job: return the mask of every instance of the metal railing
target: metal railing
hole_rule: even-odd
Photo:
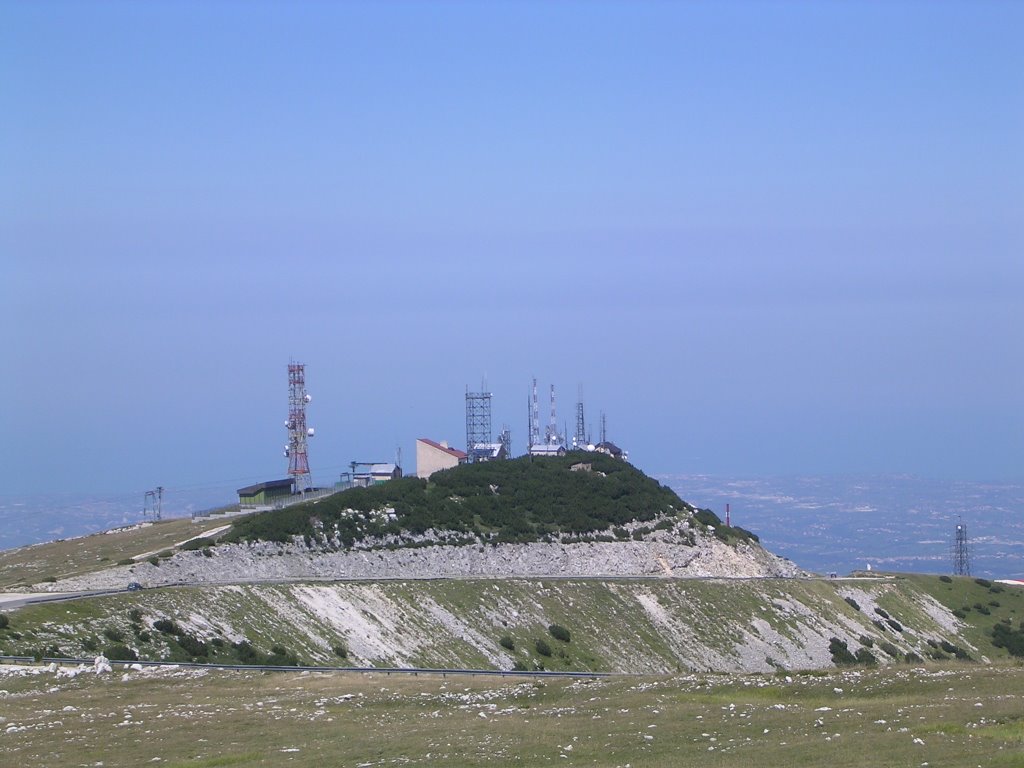
[[[484,670],[470,669],[359,667],[339,666],[299,666],[230,664],[136,660],[106,660],[111,666],[129,667],[136,664],[145,667],[172,667],[242,671],[309,672],[399,675],[439,675],[443,677],[452,675],[503,677],[593,678],[611,677],[614,673],[581,671],[513,670]],[[0,656],[0,664],[55,664],[59,666],[94,666],[96,659],[20,656]]]

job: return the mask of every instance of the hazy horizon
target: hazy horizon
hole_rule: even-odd
[[[0,260],[0,339],[8,359],[0,383],[0,483],[5,493],[120,492],[283,477],[288,360],[306,363],[313,478],[324,485],[353,460],[413,461],[416,437],[465,442],[464,392],[488,380],[495,432],[508,423],[517,454],[525,448],[527,391],[536,376],[546,424],[548,384],[557,385],[559,424],[572,424],[580,384],[592,433],[606,411],[610,436],[648,474],[774,475],[907,474],[940,479],[1024,481],[1024,47],[1024,5],[996,2],[902,3],[251,3],[39,3],[6,3],[0,11]]]

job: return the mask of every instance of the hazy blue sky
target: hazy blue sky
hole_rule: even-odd
[[[391,459],[400,445],[410,466],[418,435],[464,443],[464,391],[488,376],[496,426],[510,424],[516,449],[524,449],[530,377],[559,388],[561,419],[571,421],[577,386],[582,383],[589,416],[606,410],[610,434],[646,472],[773,473],[906,472],[945,478],[1023,478],[1024,466],[1024,4],[1010,2],[490,3],[6,2],[0,4],[0,341],[4,350],[0,394],[0,485],[6,490],[140,491],[155,486],[233,485],[283,476],[288,360],[307,363],[314,481],[329,482],[351,460]]]

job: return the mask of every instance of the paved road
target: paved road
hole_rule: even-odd
[[[71,592],[49,593],[24,593],[0,592],[0,610],[13,610],[30,604],[50,602],[57,602],[102,595],[117,594],[128,590],[120,589],[118,590],[98,590]]]

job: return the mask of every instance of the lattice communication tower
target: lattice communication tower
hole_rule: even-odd
[[[966,526],[961,520],[957,525],[955,530],[953,546],[953,565],[954,575],[963,576],[971,576],[969,545]]]
[[[557,416],[556,409],[555,388],[553,384],[550,387],[550,421],[546,429],[545,437],[547,445],[552,446],[557,446],[564,445],[564,437],[560,435],[557,426]]]
[[[584,406],[582,396],[582,388],[580,388],[578,400],[576,404],[576,424],[574,440],[574,448],[585,449],[589,442],[586,435],[584,412]]]
[[[306,392],[305,385],[304,364],[296,363],[289,363],[288,368],[289,392],[289,415],[285,424],[289,435],[284,454],[289,460],[288,474],[293,478],[296,492],[300,494],[312,486],[308,460],[307,439],[314,436],[315,430],[306,424],[306,408],[313,398]]]
[[[470,392],[467,386],[466,397],[466,453],[470,462],[478,461],[481,455],[482,447],[492,443],[491,400],[492,396],[490,392],[483,391],[475,393]],[[486,384],[481,388],[486,390]]]
[[[533,378],[532,387],[532,395],[528,397],[528,449],[540,444],[539,417],[539,409],[536,378]]]

